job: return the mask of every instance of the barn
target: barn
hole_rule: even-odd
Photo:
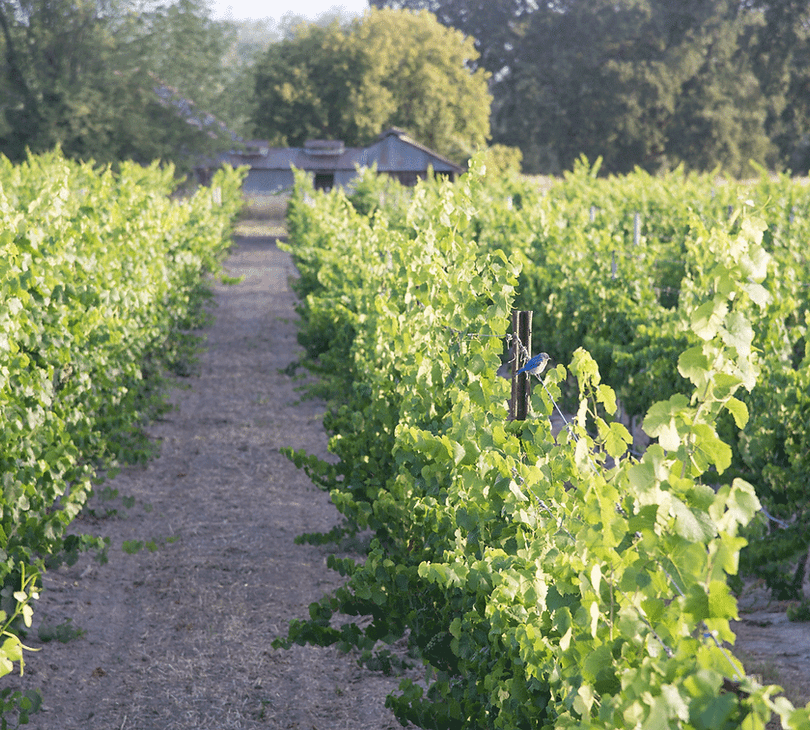
[[[453,180],[465,169],[412,139],[402,129],[392,128],[384,132],[369,146],[360,148],[347,148],[341,141],[311,140],[306,142],[302,148],[273,148],[261,142],[249,142],[242,151],[226,153],[219,158],[218,163],[250,167],[243,189],[247,195],[266,195],[293,187],[293,168],[310,172],[316,189],[330,189],[335,186],[346,187],[356,177],[358,168],[376,166],[378,173],[390,175],[406,185],[415,185],[418,179],[427,177],[429,170]]]

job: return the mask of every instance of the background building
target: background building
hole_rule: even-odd
[[[370,146],[359,148],[347,148],[339,141],[310,140],[301,148],[272,148],[259,141],[247,143],[244,151],[225,153],[218,158],[219,164],[229,164],[235,167],[246,166],[250,168],[243,189],[246,194],[259,195],[274,193],[294,186],[293,168],[310,172],[316,189],[330,189],[335,186],[346,187],[356,177],[358,168],[376,166],[378,173],[390,175],[406,185],[415,185],[418,179],[426,177],[431,169],[434,174],[446,176],[452,180],[464,171],[462,167],[415,141],[400,129],[392,128],[382,133]],[[204,182],[207,171],[201,171]]]

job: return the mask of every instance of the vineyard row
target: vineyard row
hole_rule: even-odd
[[[762,687],[733,656],[730,621],[738,616],[733,588],[745,532],[760,515],[758,492],[740,471],[738,451],[757,447],[746,426],[766,413],[753,407],[758,382],[771,377],[776,353],[804,378],[805,308],[795,270],[782,281],[792,256],[801,267],[800,246],[776,251],[776,225],[762,218],[766,208],[728,218],[720,193],[712,203],[689,204],[686,176],[659,181],[640,176],[602,182],[584,167],[544,194],[524,182],[489,180],[476,168],[458,183],[421,184],[412,194],[369,175],[348,200],[341,192],[315,194],[300,178],[288,212],[289,246],[299,270],[300,340],[319,379],[316,391],[331,403],[325,419],[333,461],[291,451],[289,456],[331,495],[345,522],[329,535],[304,536],[314,542],[370,532],[370,548],[361,559],[331,557],[329,564],[347,578],[343,586],[310,607],[310,618],[294,621],[277,647],[306,642],[359,648],[365,660],[390,669],[398,661],[386,646],[403,637],[427,670],[425,686],[405,680],[388,702],[401,721],[440,728],[763,728],[776,712],[785,728],[810,728],[810,708],[796,709],[773,687]],[[504,361],[511,311],[534,311],[534,348],[553,355],[525,421],[508,420],[509,384],[496,374]],[[648,257],[689,261],[678,271],[639,264],[619,287],[596,271],[597,253],[617,249],[627,235],[600,227],[600,220],[629,220],[626,214],[587,220],[591,204],[608,211],[612,204],[642,211],[642,241]],[[641,417],[651,443],[639,458],[630,453],[630,433],[616,416],[618,407]],[[554,438],[549,417],[561,403],[576,417]],[[650,283],[679,291],[676,300],[660,301]],[[367,617],[364,621],[333,622],[337,613]]]

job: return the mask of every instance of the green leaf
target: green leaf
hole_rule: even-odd
[[[597,401],[603,404],[607,414],[612,416],[616,411],[617,405],[615,392],[611,387],[604,384],[601,384],[596,387]]]
[[[735,478],[730,486],[724,485],[718,491],[718,499],[710,509],[710,513],[718,527],[732,535],[736,534],[738,526],[743,526],[748,524],[756,513],[762,508],[752,485],[739,478]]]
[[[743,429],[747,424],[749,417],[748,409],[745,403],[731,396],[724,404],[727,410],[731,413],[738,428]]]
[[[678,371],[683,377],[688,379],[698,388],[703,388],[711,376],[710,364],[708,358],[703,351],[702,346],[696,346],[683,351],[678,359]]]
[[[760,284],[747,282],[743,284],[743,288],[748,294],[752,301],[760,307],[763,308],[770,302],[771,296],[766,288]]]
[[[133,555],[137,553],[143,549],[144,545],[143,541],[137,540],[125,540],[122,544],[122,549],[126,554]]]
[[[627,472],[631,486],[637,491],[644,492],[658,487],[659,483],[667,479],[668,475],[668,468],[665,462],[666,455],[663,448],[658,444],[652,444],[645,452],[640,463],[630,466]]]
[[[17,637],[13,636],[5,639],[0,649],[0,677],[7,675],[14,670],[13,662],[21,661],[22,657],[22,645],[20,641]]]
[[[725,300],[721,299],[717,299],[706,302],[697,308],[693,314],[691,319],[692,331],[702,339],[706,341],[713,339],[718,332],[728,311],[728,306]]]
[[[686,701],[676,686],[666,684],[661,687],[662,696],[666,701],[669,711],[669,715],[674,718],[675,717],[684,722],[688,721],[689,717],[689,709]]]
[[[583,718],[589,717],[595,698],[593,690],[589,685],[582,685],[578,690],[573,703],[574,710]]]
[[[580,382],[580,387],[587,383],[595,386],[599,384],[600,380],[598,365],[591,355],[591,354],[582,348],[577,348],[574,352],[570,367],[572,373]]]
[[[703,587],[699,585],[692,585],[686,593],[684,605],[684,611],[692,616],[693,622],[700,622],[710,618],[709,599],[707,594]]]
[[[710,466],[714,466],[720,474],[731,465],[732,455],[731,449],[726,443],[720,439],[712,427],[707,424],[697,424],[692,427],[692,432],[694,436],[693,449],[691,453],[692,460],[699,473],[705,472]]]
[[[713,574],[717,579],[724,578],[724,574],[733,575],[737,573],[739,560],[739,551],[748,543],[745,538],[733,536],[721,531],[719,541],[714,541],[711,546],[712,559],[714,563],[715,571]]]
[[[648,410],[643,422],[644,431],[650,436],[658,439],[661,446],[668,451],[675,451],[682,444],[675,418],[689,406],[689,400],[679,393],[667,400],[656,403]]]
[[[754,336],[754,332],[748,319],[739,312],[731,312],[726,318],[725,323],[725,327],[721,332],[721,337],[725,344],[736,349],[738,356],[743,357],[748,357],[751,352],[751,344]]]
[[[715,526],[709,515],[703,512],[691,509],[673,494],[671,497],[670,510],[675,517],[675,530],[678,535],[691,542],[705,542],[714,537],[716,530]]]
[[[459,464],[465,459],[466,453],[464,446],[460,443],[454,441],[451,443],[452,453],[452,457],[455,465]]]
[[[736,695],[732,693],[725,693],[715,697],[705,694],[704,698],[708,700],[701,708],[695,723],[698,727],[709,729],[727,727],[727,723],[737,710],[739,701]]]
[[[723,400],[728,398],[734,394],[740,385],[744,385],[744,381],[737,373],[717,372],[713,374],[711,397],[719,400]]]
[[[730,589],[725,581],[713,580],[709,586],[709,610],[710,618],[730,619],[734,620],[738,619],[737,606],[736,600],[732,594]]]
[[[597,648],[586,656],[583,664],[584,673],[593,681],[607,669],[611,669],[614,662],[613,656],[610,647],[606,645],[602,645]]]
[[[633,441],[632,437],[624,425],[617,422],[611,423],[607,433],[604,438],[604,446],[606,451],[612,458],[617,459],[624,455],[628,447]]]

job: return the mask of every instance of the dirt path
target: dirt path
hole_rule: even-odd
[[[749,674],[757,675],[763,683],[782,686],[785,694],[795,706],[802,707],[810,703],[810,622],[790,622],[787,618],[788,603],[772,601],[769,593],[764,587],[751,583],[739,601],[740,620],[731,624],[736,636],[734,654],[742,660]],[[805,582],[805,595],[810,594],[810,586]]]
[[[294,272],[289,256],[277,249],[272,238],[240,238],[227,264],[228,274],[245,278],[238,286],[216,285],[216,322],[208,331],[200,372],[172,394],[176,409],[150,428],[150,435],[162,442],[160,457],[144,468],[129,468],[106,485],[119,491],[119,499],[93,503],[98,518],[82,517],[76,528],[111,537],[110,562],[101,566],[86,555],[76,565],[48,572],[28,645],[43,649],[29,656],[20,687],[42,689],[45,705],[28,726],[38,730],[149,730],[249,728],[300,728],[310,730],[399,728],[383,701],[399,682],[359,668],[353,658],[333,650],[304,647],[274,651],[269,644],[291,618],[306,616],[307,605],[335,583],[334,574],[325,568],[326,550],[292,543],[301,532],[329,529],[339,518],[332,504],[278,451],[286,445],[323,453],[326,439],[321,423],[322,407],[312,401],[299,402],[293,381],[278,371],[296,358],[294,299],[287,282]],[[156,549],[126,555],[121,548],[123,540],[154,541]],[[51,634],[83,634],[67,642],[39,640],[37,629],[42,623]]]

